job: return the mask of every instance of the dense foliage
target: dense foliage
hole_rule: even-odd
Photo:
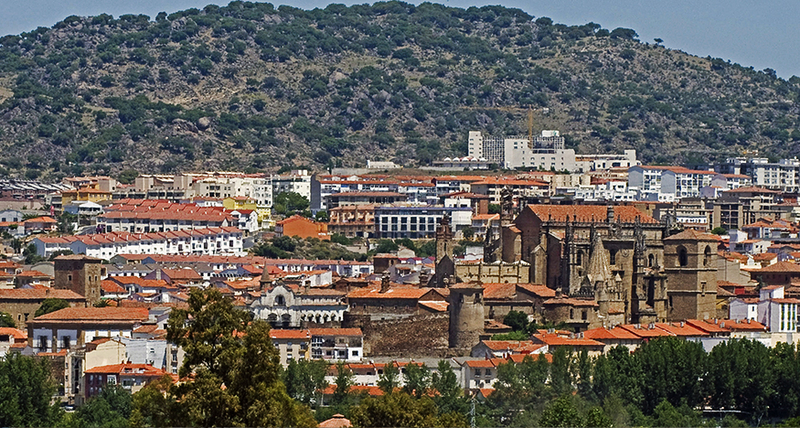
[[[252,254],[258,256],[283,259],[293,258],[315,260],[356,260],[363,261],[367,259],[367,254],[361,254],[349,250],[339,243],[331,241],[326,241],[315,238],[304,238],[285,236],[280,236],[260,242],[251,249]]]
[[[635,30],[620,28],[609,31],[593,23],[569,26],[500,6],[457,8],[428,3],[416,5],[393,1],[347,7],[336,3],[314,11],[262,3],[235,1],[223,8],[214,5],[151,17],[141,15],[69,17],[52,27],[0,38],[0,172],[35,178],[94,171],[122,173],[127,182],[138,171],[232,168],[254,170],[289,165],[362,166],[365,159],[391,159],[404,164],[425,164],[439,157],[466,154],[467,130],[478,129],[495,134],[527,134],[525,109],[536,108],[535,129],[561,129],[568,137],[567,145],[582,151],[638,149],[646,161],[698,163],[756,148],[776,156],[798,152],[800,78],[778,79],[773,70],[757,71],[715,58],[700,58],[639,41]]]

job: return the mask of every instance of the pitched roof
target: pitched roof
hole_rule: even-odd
[[[547,221],[564,222],[568,221],[591,222],[606,222],[608,217],[608,206],[602,205],[528,205],[528,208],[538,217],[543,221]],[[643,223],[658,224],[657,220],[632,206],[614,206],[614,217],[622,222],[629,223],[634,223],[637,217]]]
[[[345,428],[353,426],[349,419],[345,418],[342,414],[334,414],[331,418],[326,420],[319,423],[319,428]]]
[[[721,239],[717,236],[712,234],[702,232],[692,229],[687,229],[679,233],[663,239],[666,241],[669,240],[683,240],[718,242]]]
[[[122,376],[129,375],[133,375],[149,377],[158,377],[162,376],[167,372],[147,364],[140,364],[125,363],[121,364],[109,365],[91,368],[86,370],[85,373],[90,374],[116,374]]]
[[[309,331],[312,336],[363,336],[362,330],[359,328],[310,328]]]
[[[0,327],[0,335],[8,335],[15,340],[20,340],[27,339],[27,332],[19,329],[8,327]]]
[[[145,308],[94,307],[87,308],[66,308],[36,317],[33,321],[86,322],[90,321],[105,322],[140,322],[149,318],[149,310]]]
[[[84,300],[85,297],[71,290],[47,288],[36,288],[34,289],[0,289],[0,300],[43,300],[47,298],[52,298],[68,300]]]
[[[763,268],[759,269],[754,272],[758,273],[800,273],[800,265],[798,264],[786,261],[781,261]]]
[[[429,291],[429,289],[425,288],[390,287],[386,292],[381,293],[379,288],[370,287],[366,288],[355,289],[346,295],[350,299],[358,298],[381,299],[412,299],[417,300]]]
[[[447,312],[449,306],[448,302],[442,301],[419,301],[418,303],[419,305],[427,308],[436,312]]]
[[[548,346],[605,346],[602,342],[585,337],[566,337],[553,333],[539,333],[532,336]]]
[[[310,333],[308,329],[301,330],[275,329],[270,329],[270,337],[273,339],[296,339],[301,340],[310,339]]]
[[[637,340],[641,338],[639,336],[625,329],[616,326],[616,327],[609,329],[604,327],[587,330],[583,332],[585,338],[597,340]]]

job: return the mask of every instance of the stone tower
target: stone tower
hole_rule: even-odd
[[[88,305],[92,305],[100,300],[101,296],[101,281],[106,275],[106,269],[102,263],[101,259],[90,257],[83,255],[67,255],[55,258],[54,263],[54,288],[59,289],[69,289],[85,297]]]
[[[444,215],[437,227],[435,238],[436,247],[435,262],[435,270],[433,279],[431,280],[434,286],[439,287],[445,287],[445,280],[455,277],[455,265],[453,253],[455,242],[450,224],[450,219],[448,215]],[[420,286],[428,286],[428,283],[420,283]]]
[[[680,321],[688,319],[707,319],[716,317],[716,293],[717,285],[716,281],[717,261],[717,242],[716,236],[692,230],[686,230],[677,234],[664,239],[664,265],[667,278],[667,317],[669,321]]]
[[[449,347],[459,350],[468,350],[478,343],[484,330],[484,316],[483,288],[480,282],[459,283],[450,287],[449,306]]]
[[[259,281],[259,286],[261,290],[268,290],[271,286],[273,281],[269,272],[269,267],[265,263],[262,271],[262,275]]]
[[[449,215],[445,214],[442,218],[437,226],[435,234],[436,252],[435,256],[437,265],[445,257],[453,258],[453,251],[455,244],[454,235],[451,228]]]

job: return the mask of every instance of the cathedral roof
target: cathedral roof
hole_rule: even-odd
[[[566,222],[567,221],[590,222],[606,222],[608,217],[609,207],[604,205],[528,205],[528,208],[538,217],[544,221]],[[637,216],[642,224],[658,224],[659,222],[652,217],[631,206],[613,206],[614,217],[624,223],[635,223]]]
[[[716,242],[721,239],[716,235],[711,234],[702,232],[692,229],[687,229],[679,233],[663,239],[666,240],[683,240],[706,241],[711,241]]]

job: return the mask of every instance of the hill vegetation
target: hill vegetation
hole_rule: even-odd
[[[45,179],[80,173],[163,172],[218,168],[256,170],[297,166],[359,166],[367,159],[390,159],[409,166],[422,165],[440,157],[466,154],[467,131],[477,129],[494,134],[527,134],[526,107],[536,108],[535,129],[560,129],[568,136],[567,145],[583,152],[636,148],[646,162],[699,164],[757,149],[773,158],[797,152],[800,139],[799,78],[779,79],[772,70],[757,71],[715,58],[700,58],[639,40],[632,29],[605,30],[595,23],[568,27],[518,10],[496,6],[462,9],[427,3],[417,6],[395,1],[348,7],[336,4],[309,11],[286,6],[235,1],[224,7],[213,6],[150,17],[141,15],[69,17],[52,27],[0,38],[0,173]]]

